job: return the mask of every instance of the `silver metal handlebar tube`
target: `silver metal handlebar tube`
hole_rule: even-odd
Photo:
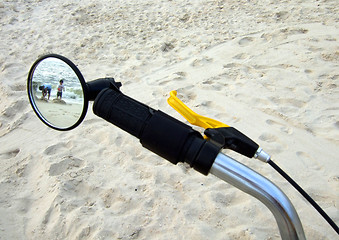
[[[302,225],[295,209],[286,195],[274,184],[269,180],[258,173],[222,153],[219,153],[209,172],[225,181],[256,198],[267,206],[273,214],[276,220],[282,239],[285,240],[295,239],[302,240],[306,239]]]

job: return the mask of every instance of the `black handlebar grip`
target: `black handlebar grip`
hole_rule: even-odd
[[[218,147],[204,140],[200,133],[196,131],[189,126],[166,114],[158,110],[155,110],[123,94],[117,89],[106,88],[99,93],[94,101],[93,110],[95,114],[140,139],[142,146],[175,164],[179,162],[187,162],[192,167],[203,174],[207,175],[219,151]]]
[[[151,117],[154,110],[146,105],[139,102],[125,95],[119,91],[108,88],[106,88],[99,93],[94,103],[93,108],[93,112],[97,115],[103,118],[113,124],[136,137],[139,138],[148,119]]]

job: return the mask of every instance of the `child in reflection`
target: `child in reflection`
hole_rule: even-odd
[[[60,101],[62,98],[62,93],[64,90],[63,80],[60,80],[59,83],[60,83],[58,87],[57,96],[57,100],[60,96]]]
[[[39,87],[39,90],[43,91],[42,92],[42,97],[44,100],[46,96],[48,93],[48,100],[50,99],[50,95],[52,88],[53,87],[49,84],[43,84],[43,85]]]

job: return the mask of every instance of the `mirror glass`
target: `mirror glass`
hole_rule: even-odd
[[[79,124],[83,119],[87,110],[87,103],[84,89],[86,86],[83,78],[80,72],[72,62],[65,58],[57,55],[51,55],[40,58],[32,67],[28,79],[28,92],[30,100],[34,110],[38,116],[44,123],[53,128],[60,130],[68,130],[73,128]]]

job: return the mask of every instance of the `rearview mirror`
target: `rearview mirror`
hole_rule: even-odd
[[[54,54],[50,54],[41,57],[35,62],[29,72],[27,86],[28,94],[31,105],[36,114],[45,124],[54,129],[63,131],[73,129],[81,123],[86,114],[88,106],[87,87],[84,79],[81,73],[75,65],[68,59],[62,56]]]

